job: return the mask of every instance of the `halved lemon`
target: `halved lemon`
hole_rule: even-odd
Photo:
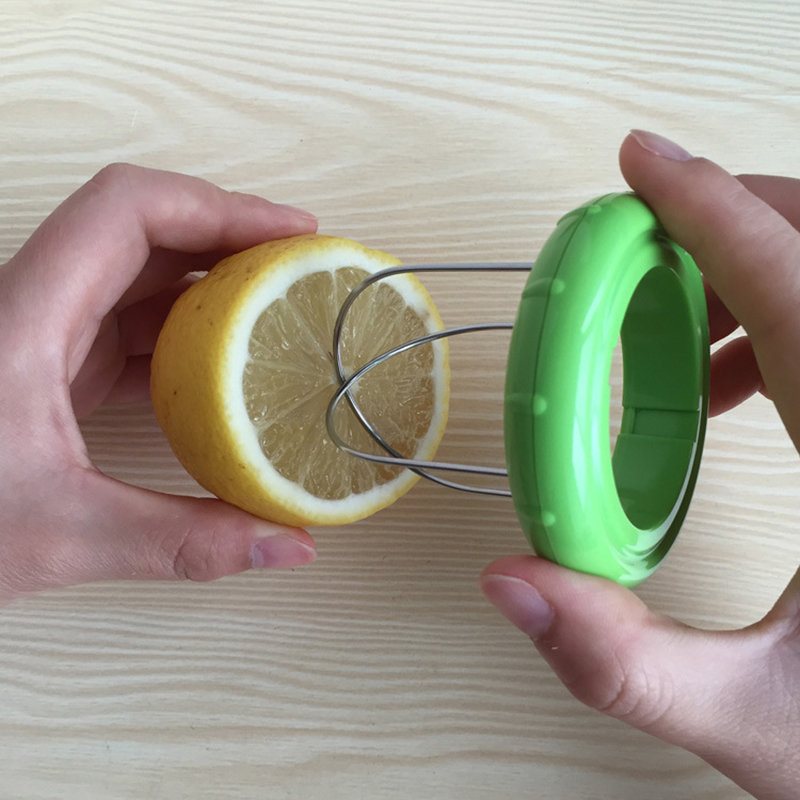
[[[333,329],[339,309],[351,290],[367,275],[399,263],[394,257],[346,239],[317,234],[266,243],[226,258],[177,299],[160,334],[152,361],[151,393],[156,416],[180,462],[201,485],[220,498],[265,519],[291,525],[335,525],[364,518],[389,505],[407,492],[418,478],[408,470],[371,463],[345,453],[330,440],[325,422],[326,407],[338,386],[332,355]],[[445,429],[449,396],[449,373],[447,345],[441,340],[403,353],[364,376],[352,395],[382,437],[405,457],[432,458]],[[375,283],[353,304],[342,337],[343,362],[348,374],[389,348],[443,327],[439,313],[424,286],[414,276],[402,275]],[[356,448],[384,454],[344,402],[336,415],[337,432]]]

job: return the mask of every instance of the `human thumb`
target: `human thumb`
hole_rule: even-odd
[[[207,498],[176,497],[136,488],[101,476],[106,480],[105,490],[94,495],[98,531],[104,530],[110,567],[114,571],[131,570],[129,577],[190,579],[196,581],[208,581],[254,568],[292,568],[310,563],[316,556],[313,539],[305,531],[264,521],[219,500]]]
[[[632,591],[598,577],[570,571],[544,559],[529,555],[500,559],[485,570],[480,580],[486,597],[531,640],[565,686],[584,704],[697,754],[760,798],[793,798],[800,775],[800,732],[786,707],[800,687],[800,652],[798,648],[800,580],[796,579],[773,610],[762,622],[739,631],[700,631],[653,612]],[[780,756],[789,748],[792,758]],[[776,758],[782,767],[775,770]]]
[[[59,490],[52,503],[44,497],[29,527],[7,541],[0,569],[0,588],[6,598],[50,588],[104,580],[137,579],[182,579],[208,581],[254,568],[291,568],[311,563],[316,555],[313,539],[304,530],[269,523],[216,499],[172,496],[128,485],[92,469],[72,468],[59,474]]]
[[[566,687],[582,702],[595,709],[668,740],[685,744],[687,737],[695,739],[714,734],[714,718],[718,709],[719,670],[729,669],[731,662],[724,652],[733,645],[723,638],[717,639],[651,612],[633,592],[607,580],[567,570],[541,558],[520,556],[497,561],[482,574],[482,588],[488,599],[513,623],[529,636]],[[707,670],[712,654],[720,669]]]

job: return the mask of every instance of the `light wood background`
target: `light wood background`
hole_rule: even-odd
[[[449,2],[370,0],[179,2],[2,0],[0,7],[0,260],[9,257],[58,201],[108,161],[123,160],[184,171],[316,211],[325,231],[354,237],[410,259],[531,259],[561,213],[591,197],[621,187],[615,149],[630,126],[653,128],[734,170],[800,174],[799,6],[790,2]],[[420,486],[393,508],[354,527],[317,532],[321,559],[312,567],[287,574],[249,574],[212,585],[99,585],[55,593],[11,606],[0,614],[0,799],[111,798],[413,798],[726,799],[744,796],[697,759],[581,708],[558,683],[524,640],[481,599],[475,579],[484,565],[497,556],[527,550],[509,503]],[[769,402],[756,399],[711,424],[696,499],[679,542],[664,568],[639,591],[653,606],[691,623],[720,627],[750,623],[769,606],[798,563],[799,462]],[[455,344],[453,421],[445,455],[497,463],[501,457],[500,393],[506,340],[497,335]],[[169,452],[146,407],[101,411],[83,427],[99,467],[132,482],[173,492],[197,492]],[[521,277],[430,280],[447,321],[512,318]]]

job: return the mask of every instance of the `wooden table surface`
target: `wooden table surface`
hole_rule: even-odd
[[[322,230],[356,238],[409,259],[532,259],[561,213],[597,194],[622,187],[615,152],[629,126],[655,129],[734,170],[800,174],[799,6],[788,2],[446,2],[359,0],[153,2],[77,0],[4,0],[0,8],[0,260],[9,257],[57,202],[107,162],[125,160],[197,174],[230,187],[305,206],[320,215]],[[391,509],[355,526],[316,531],[321,558],[312,567],[289,573],[246,574],[211,585],[125,584],[84,586],[15,604],[0,613],[0,799],[111,798],[419,798],[718,799],[744,796],[696,758],[586,710],[568,695],[521,636],[481,599],[476,576],[495,556],[527,550],[509,503],[422,485]],[[639,591],[650,604],[691,623],[719,627],[750,623],[769,606],[798,563],[799,461],[770,403],[758,397],[711,425],[695,501],[681,538],[664,568]],[[454,407],[444,455],[496,463],[501,459],[502,335],[454,344]],[[176,463],[146,407],[99,411],[83,428],[98,466],[128,481],[172,492],[200,493]],[[511,319],[521,277],[429,280],[447,321]]]

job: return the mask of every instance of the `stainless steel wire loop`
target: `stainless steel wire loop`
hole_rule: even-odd
[[[429,470],[507,477],[507,471],[503,468],[407,458],[388,443],[367,418],[350,391],[363,376],[379,365],[402,353],[441,339],[468,333],[493,330],[511,330],[514,323],[477,323],[434,332],[406,342],[379,355],[360,367],[350,376],[345,375],[341,347],[342,334],[348,313],[359,296],[370,286],[379,281],[401,274],[423,272],[465,272],[530,271],[532,264],[519,262],[500,262],[495,263],[459,263],[406,265],[385,269],[368,276],[350,292],[340,310],[334,327],[332,356],[339,387],[330,402],[326,414],[326,426],[332,441],[343,450],[356,457],[375,463],[406,467],[421,476],[443,486],[465,492],[488,495],[510,497],[510,490],[461,483],[430,474]],[[368,453],[353,447],[342,439],[335,427],[335,413],[341,402],[345,398],[360,424],[387,455]]]

